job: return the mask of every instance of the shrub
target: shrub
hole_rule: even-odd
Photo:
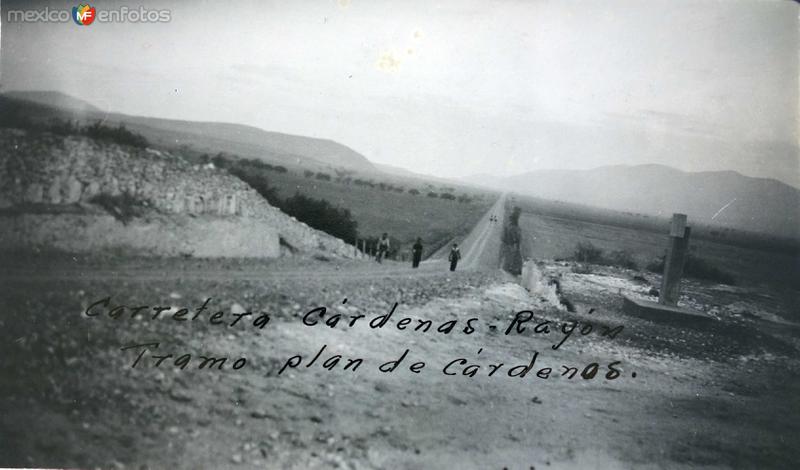
[[[281,173],[289,172],[287,168],[281,165],[273,165],[258,159],[243,159],[239,161],[243,162],[242,163],[258,169],[273,171]]]
[[[274,171],[283,172],[282,167],[268,164],[259,160],[246,159],[242,160],[226,160],[220,154],[219,158],[223,161],[228,172],[242,180],[254,189],[272,205],[312,227],[351,243],[357,237],[357,225],[349,210],[336,207],[324,200],[311,198],[298,193],[288,199],[282,199],[276,189],[270,185],[265,171]],[[307,177],[313,176],[317,179],[330,180],[331,176],[324,173],[316,173],[306,169],[303,174]]]
[[[18,109],[12,108],[0,115],[0,127],[10,127],[23,129],[34,132],[50,132],[60,135],[84,135],[99,140],[104,140],[139,148],[144,148],[148,146],[148,142],[145,137],[137,133],[130,131],[121,123],[116,127],[104,125],[100,120],[88,126],[82,127],[76,122],[53,117],[47,122],[31,120],[23,114],[17,113]]]
[[[608,256],[603,264],[608,264],[634,270],[638,270],[638,266],[631,254],[625,251],[612,251]]]
[[[729,285],[735,285],[735,278],[730,274],[721,270],[705,259],[689,254],[684,265],[684,275],[692,278],[711,281]],[[646,266],[646,270],[656,273],[662,274],[665,266],[665,255],[651,262]]]
[[[579,243],[576,247],[576,249],[571,258],[576,261],[601,265],[613,266],[636,270],[638,266],[632,255],[625,251],[613,251],[606,255],[601,249],[588,242],[585,243]]]
[[[275,188],[270,186],[267,178],[246,163],[238,162],[227,169],[229,172],[249,185],[254,189],[272,205],[312,227],[349,242],[355,239],[357,235],[357,224],[353,219],[349,210],[336,207],[324,200],[311,198],[298,193],[287,199],[282,199]]]
[[[456,198],[457,197],[449,193],[442,193],[440,196],[441,199],[451,200],[455,200]]]
[[[414,195],[419,195],[420,193],[420,191],[414,188],[413,188],[409,190],[408,193]]]
[[[80,126],[76,123],[70,120],[61,120],[57,118],[54,118],[50,120],[49,130],[55,134],[64,135],[79,135],[81,132]]]
[[[588,243],[578,243],[572,257],[575,261],[592,263],[597,264],[602,260],[602,250],[587,242]]]
[[[116,127],[111,127],[103,125],[99,120],[93,124],[83,129],[82,133],[90,137],[100,140],[105,140],[117,143],[117,144],[126,145],[139,148],[145,148],[148,144],[147,140],[141,135],[130,131],[122,124]]]
[[[231,163],[221,152],[214,156],[211,160],[211,162],[218,168],[227,168],[230,164]]]
[[[427,196],[431,198],[436,198],[440,196],[435,192],[429,192],[428,191]]]
[[[665,266],[665,256],[660,257],[660,258],[653,260],[646,265],[645,268],[647,271],[662,274]]]
[[[735,285],[735,280],[733,276],[721,270],[706,260],[689,254],[685,268],[687,275],[699,279],[703,279],[730,285]]]
[[[509,217],[509,224],[512,226],[518,226],[519,222],[519,219],[521,215],[521,208],[517,206],[515,206],[512,210],[512,211]],[[579,249],[581,245],[579,243],[578,247]],[[591,244],[588,245],[591,246]]]
[[[231,174],[237,177],[249,185],[254,189],[271,204],[274,206],[280,206],[281,202],[282,202],[276,190],[269,185],[267,179],[255,172],[250,171],[246,166],[238,166],[231,166],[228,170]]]
[[[354,240],[357,236],[357,222],[353,219],[349,210],[336,207],[324,200],[308,197],[297,192],[293,197],[287,199],[278,205],[283,211],[312,227],[349,242]]]

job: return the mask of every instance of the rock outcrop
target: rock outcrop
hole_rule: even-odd
[[[153,254],[170,255],[257,257],[276,257],[282,252],[323,252],[345,257],[353,256],[353,249],[340,240],[307,226],[273,207],[250,186],[223,170],[210,165],[192,165],[181,157],[152,149],[140,149],[78,136],[63,136],[46,133],[35,134],[13,129],[0,129],[0,219],[0,249],[13,249],[19,246],[42,246],[80,252],[119,246]],[[98,208],[97,201],[104,197],[112,199],[122,197],[142,208],[142,215],[125,221]]]

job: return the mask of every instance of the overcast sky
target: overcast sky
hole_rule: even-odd
[[[589,168],[610,164],[662,163],[686,170],[735,170],[747,175],[773,177],[800,187],[800,157],[798,153],[798,4],[787,1],[508,1],[354,0],[254,2],[95,2],[97,10],[117,5],[172,10],[170,24],[8,24],[6,10],[45,6],[34,2],[3,2],[3,19],[0,82],[4,90],[57,89],[111,111],[159,117],[244,123],[274,131],[329,138],[350,146],[371,160],[439,176],[462,176],[477,173],[505,175],[546,168]],[[55,3],[50,8],[71,8],[75,3]]]

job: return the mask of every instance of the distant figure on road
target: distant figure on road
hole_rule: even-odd
[[[450,271],[455,271],[457,266],[458,261],[461,259],[461,256],[457,243],[454,243],[451,250],[449,255],[450,267]]]
[[[377,258],[376,258],[379,263],[381,263],[388,253],[390,246],[389,238],[387,233],[384,233],[378,243],[378,249]]]
[[[418,268],[420,263],[423,250],[422,239],[418,237],[412,249],[413,256],[412,263],[412,268]]]

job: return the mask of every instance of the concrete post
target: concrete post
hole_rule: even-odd
[[[688,250],[690,234],[690,227],[686,227],[687,217],[685,214],[676,214],[673,215],[670,231],[670,242],[664,268],[659,299],[659,303],[663,305],[676,306],[679,299],[680,293],[679,289]]]

